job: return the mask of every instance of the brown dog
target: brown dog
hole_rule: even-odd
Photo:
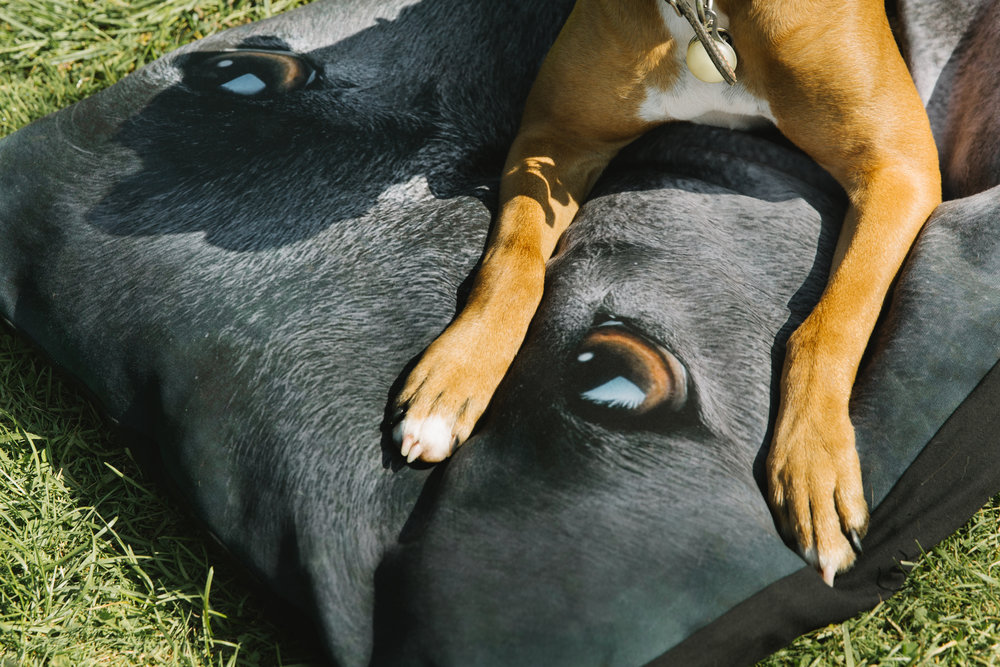
[[[882,0],[718,0],[717,26],[728,30],[738,59],[736,86],[697,80],[684,61],[694,29],[666,0],[578,0],[536,79],[502,176],[499,217],[492,230],[466,307],[423,355],[398,397],[398,408],[406,413],[394,431],[408,460],[440,461],[468,437],[517,352],[542,295],[546,261],[602,170],[621,148],[661,122],[685,120],[739,128],[767,119],[841,182],[851,203],[837,246],[830,279],[817,307],[788,340],[776,427],[767,462],[770,503],[780,529],[796,541],[801,552],[831,586],[836,573],[851,567],[868,519],[848,404],[857,368],[892,281],[917,234],[941,197],[938,159],[927,117],[890,31]],[[711,0],[675,0],[704,11]]]

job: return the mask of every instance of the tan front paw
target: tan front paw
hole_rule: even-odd
[[[832,587],[836,574],[850,569],[861,550],[860,540],[867,531],[868,510],[863,491],[859,460],[855,447],[854,432],[845,408],[839,416],[812,412],[789,410],[786,405],[782,410],[767,460],[769,502],[782,536],[794,542],[803,558],[819,571],[826,583]]]
[[[465,346],[451,346],[447,336],[442,336],[430,346],[409,376],[396,401],[396,409],[401,418],[393,430],[393,437],[407,461],[439,462],[450,456],[456,448],[466,441],[489,402],[506,369],[499,370],[480,354],[470,354]]]

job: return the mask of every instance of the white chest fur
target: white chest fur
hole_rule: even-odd
[[[687,20],[680,16],[665,1],[657,0],[660,12],[666,27],[674,38],[678,47],[673,50],[680,76],[669,90],[651,86],[646,89],[646,97],[639,109],[641,119],[651,122],[679,120],[724,127],[732,129],[746,129],[774,120],[768,103],[764,100],[751,95],[741,83],[731,86],[725,83],[706,83],[699,80],[689,71],[685,61],[686,47],[694,33]],[[720,27],[725,27],[728,22],[726,16],[719,12]]]

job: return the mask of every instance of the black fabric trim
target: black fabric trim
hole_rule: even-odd
[[[808,566],[763,589],[647,665],[653,667],[704,665],[732,666],[753,664],[813,629],[847,619],[891,596],[901,587],[907,574],[900,561],[912,561],[965,524],[1000,488],[1000,467],[997,463],[996,444],[1000,426],[1000,364],[996,365],[953,413],[873,513],[870,532],[863,542],[864,554],[852,571],[837,578],[835,589],[828,588]]]

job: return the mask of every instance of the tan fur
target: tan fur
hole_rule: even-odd
[[[769,500],[779,525],[828,580],[854,562],[849,533],[865,534],[868,514],[847,406],[855,374],[889,286],[921,226],[940,200],[940,180],[936,152],[926,115],[888,27],[882,0],[718,0],[717,6],[729,16],[729,31],[740,59],[737,74],[750,93],[767,101],[781,131],[840,181],[852,204],[838,243],[833,272],[819,304],[788,342],[777,425],[768,458]],[[428,349],[398,397],[409,418],[454,414],[455,445],[467,438],[519,348],[541,296],[545,262],[604,167],[622,147],[653,127],[637,113],[650,87],[666,90],[678,80],[675,49],[686,48],[669,34],[660,15],[659,0],[579,0],[544,63],[528,99],[520,131],[511,148],[501,183],[501,207],[466,309]]]

